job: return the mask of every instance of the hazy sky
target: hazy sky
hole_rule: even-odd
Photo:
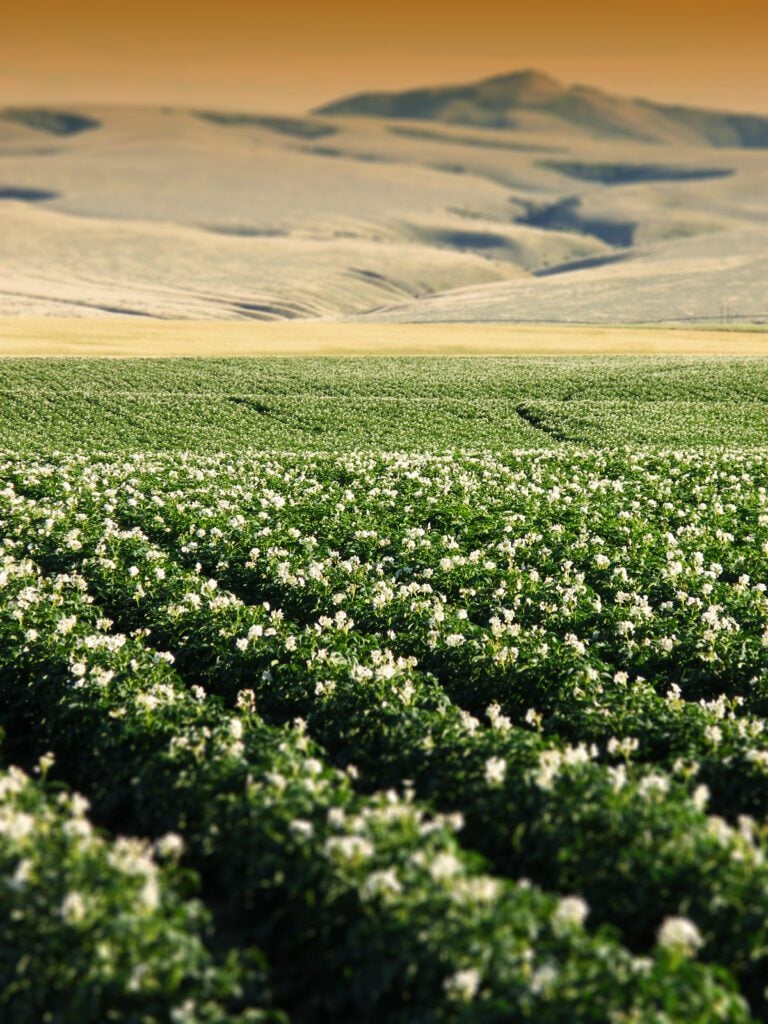
[[[133,0],[129,3],[84,0],[5,0],[0,35],[0,103],[97,101],[213,105],[250,110],[297,112],[350,92],[465,81],[526,67],[537,67],[567,81],[596,85],[624,94],[768,113],[768,0],[481,0],[452,4],[450,0],[395,0],[369,5],[340,0],[295,0],[291,3],[232,0],[204,3],[195,0]]]

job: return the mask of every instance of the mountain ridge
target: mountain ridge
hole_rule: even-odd
[[[315,108],[312,113],[325,116],[356,115],[408,120],[424,120],[478,127],[514,130],[521,114],[543,115],[548,121],[603,137],[613,137],[651,143],[693,144],[740,148],[768,148],[768,116],[712,110],[702,107],[660,103],[646,99],[619,96],[588,85],[566,85],[550,75],[535,69],[525,69],[483,79],[474,83],[430,87],[391,92],[361,92]]]

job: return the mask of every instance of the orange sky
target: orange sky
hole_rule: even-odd
[[[289,2],[170,0],[5,0],[0,28],[0,103],[101,101],[188,104],[283,112],[298,111],[351,92],[470,80],[523,67],[537,67],[567,81],[578,81],[631,95],[768,113],[768,0],[475,0],[471,2],[394,0],[370,6],[343,0],[296,0]]]

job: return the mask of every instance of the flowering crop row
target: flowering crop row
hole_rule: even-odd
[[[764,867],[766,599],[766,463],[764,455],[732,452],[719,455],[608,453],[484,457],[374,456],[140,457],[114,462],[82,457],[5,461],[0,528],[8,555],[32,558],[48,577],[67,573],[82,602],[136,637],[130,641],[199,715],[231,715],[272,735],[255,712],[278,724],[300,715],[319,747],[312,760],[344,783],[349,802],[383,799],[354,795],[393,786],[418,817],[422,803],[463,816],[462,847],[449,846],[460,863],[474,849],[489,857],[498,876],[523,876],[590,907],[589,922],[618,925],[632,945],[652,953],[656,935],[689,935],[688,946],[735,974],[756,1010],[762,1012],[768,868]],[[241,909],[255,898],[230,847],[193,826],[189,843],[195,865],[228,873]],[[39,739],[57,748],[68,776],[91,769],[71,709]],[[441,990],[453,1013],[459,988],[469,1000],[491,998],[496,982],[474,963],[454,961]],[[103,698],[102,665],[81,649],[59,670],[82,701]],[[289,857],[285,839],[296,820],[310,822],[312,842],[318,841],[317,813],[286,807],[280,856]],[[180,827],[143,803],[135,811],[138,831]],[[252,934],[281,965],[290,958],[271,931]],[[392,963],[368,935],[366,970]],[[26,697],[10,704],[27,724],[48,705],[25,706]],[[330,762],[360,769],[355,788],[327,766]],[[195,776],[190,788],[207,805],[210,783]],[[530,985],[503,1008],[527,1006]],[[145,764],[146,782],[170,769]],[[366,856],[358,886],[376,870]],[[457,932],[445,948],[467,948]],[[109,807],[107,778],[97,806]],[[174,658],[173,669],[145,641]],[[126,777],[135,768],[121,748]],[[419,854],[420,838],[402,854]],[[63,748],[78,736],[69,761]],[[251,852],[264,847],[248,833]]]
[[[227,908],[218,912],[249,941],[261,940],[273,961],[280,993],[302,999],[302,1012],[323,1018],[371,1020],[616,1020],[671,1021],[748,1020],[747,1009],[722,976],[689,960],[703,939],[687,919],[671,916],[661,927],[659,947],[648,957],[632,957],[606,931],[586,932],[587,905],[578,896],[550,897],[529,883],[492,878],[455,840],[458,817],[427,814],[406,791],[357,796],[347,774],[327,766],[302,725],[277,729],[264,724],[244,691],[233,710],[185,683],[170,663],[173,659],[147,645],[146,638],[114,632],[79,574],[43,575],[33,561],[5,553],[0,574],[1,697],[17,754],[41,742],[55,748],[62,772],[87,784],[96,816],[142,830],[167,851],[171,836],[182,835],[190,862],[202,870],[208,887]],[[6,878],[28,880],[22,852],[10,846],[5,862]],[[190,996],[174,1019],[193,1021],[215,1019]],[[67,894],[65,919],[89,912],[87,902]],[[143,886],[155,873],[142,861]]]
[[[574,360],[558,358],[180,360],[47,360],[3,361],[0,378],[4,398],[0,424],[4,446],[23,451],[243,450],[342,451],[358,449],[443,451],[449,449],[500,451],[521,447],[550,448],[569,443],[582,445],[761,446],[765,440],[768,373],[762,360],[646,359],[613,357]]]
[[[0,982],[0,1008],[4,1019],[24,1024],[53,1019],[98,1024],[106,1020],[124,1022],[204,1021],[208,1024],[242,1024],[279,1019],[252,1009],[240,1013],[235,1005],[258,998],[261,980],[255,969],[231,956],[226,965],[216,965],[203,940],[209,917],[200,903],[180,897],[177,862],[184,845],[179,835],[168,833],[152,844],[133,838],[104,839],[87,818],[88,801],[77,793],[46,790],[43,784],[15,767],[0,773]],[[46,754],[37,769],[45,775],[54,759]]]
[[[304,396],[367,399],[372,397],[463,399],[469,395],[518,401],[545,399],[563,400],[664,401],[722,402],[732,395],[742,401],[761,402],[768,400],[768,366],[764,358],[576,357],[466,357],[442,358],[414,357],[219,359],[4,359],[0,365],[0,384],[4,394],[23,392],[54,396],[63,404],[73,393],[96,395],[107,392],[164,395],[210,396],[211,400],[223,395],[300,397]]]
[[[601,400],[589,398],[566,402],[554,400],[527,400],[517,408],[521,414],[554,442],[574,442],[580,445],[600,447],[608,439],[613,443],[630,443],[635,446],[654,445],[668,447],[717,446],[761,447],[768,437],[768,407],[763,400],[731,399],[692,401],[686,394],[675,401],[616,400],[615,396]]]

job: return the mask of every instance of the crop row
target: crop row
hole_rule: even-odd
[[[67,776],[87,785],[97,818],[113,818],[152,837],[181,834],[192,863],[221,904],[219,912],[248,944],[258,940],[269,953],[279,991],[290,1002],[300,997],[302,1015],[367,1020],[682,1020],[747,1020],[746,1009],[723,977],[689,960],[704,939],[687,919],[666,920],[652,956],[632,957],[606,931],[585,932],[586,903],[575,897],[554,898],[529,885],[491,878],[455,840],[456,816],[429,816],[406,794],[355,795],[348,775],[327,766],[302,726],[275,729],[260,720],[246,691],[233,711],[184,683],[163,653],[148,647],[143,639],[113,632],[78,575],[44,576],[32,562],[5,555],[1,577],[2,698],[17,746],[49,744]],[[12,850],[6,870],[18,872],[21,859]],[[66,909],[77,917],[83,908],[70,898]],[[204,1020],[190,1005],[183,1020]]]
[[[246,448],[297,450],[314,449],[349,450],[363,443],[386,450],[457,447],[482,448],[494,436],[505,446],[528,447],[551,446],[555,442],[520,416],[514,403],[493,399],[487,400],[367,398],[363,404],[357,399],[305,396],[201,395],[123,392],[100,389],[93,393],[79,391],[63,399],[53,392],[42,396],[32,389],[7,395],[2,424],[4,443],[21,451],[35,452],[54,448],[101,448],[112,451],[149,450],[192,450],[212,452]]]
[[[527,399],[517,407],[519,414],[554,442],[571,442],[588,447],[601,447],[604,443],[686,448],[705,446],[738,446],[744,448],[764,447],[768,435],[768,408],[762,399],[750,400],[740,396],[730,396],[716,400],[692,401],[689,396],[682,394],[676,400],[656,401],[637,399],[618,400],[614,397],[598,400],[591,397],[566,402],[549,399]]]
[[[4,359],[0,367],[0,381],[4,394],[27,391],[38,395],[49,394],[61,403],[74,394],[125,393],[135,395],[218,397],[229,395],[300,398],[304,396],[365,400],[372,397],[408,399],[499,399],[518,402],[529,400],[588,400],[670,402],[768,401],[768,366],[764,358],[576,357],[466,357],[440,358],[414,357],[219,359]]]
[[[595,449],[607,445],[722,446],[760,447],[765,444],[768,372],[761,360],[643,360],[619,357],[610,359],[333,359],[83,361],[79,360],[4,361],[0,370],[4,399],[0,420],[3,445],[21,451],[205,451],[236,450],[345,451],[359,449],[445,451],[507,451],[517,448],[555,448],[567,443]]]
[[[676,676],[711,696],[704,704],[686,700],[664,672],[659,678],[673,696],[621,676],[615,660],[626,644],[606,644],[601,663],[584,657],[592,636],[566,632],[584,622],[566,607],[565,622],[555,614],[566,597],[619,605],[610,584],[601,592],[564,567],[549,543],[567,545],[601,581],[595,551],[611,563],[612,547],[559,536],[543,544],[554,488],[569,514],[557,516],[565,531],[611,525],[622,556],[621,586],[638,586],[658,573],[660,528],[686,519],[675,548],[688,594],[727,602],[722,609],[746,634],[762,628],[764,593],[742,569],[760,571],[761,462],[752,455],[713,464],[695,456],[631,458],[612,455],[581,462],[529,456],[518,466],[480,460],[378,459],[140,460],[114,465],[67,459],[55,465],[8,463],[4,531],[49,571],[77,569],[101,607],[125,629],[151,628],[153,641],[171,648],[187,683],[203,684],[235,705],[240,687],[251,690],[260,712],[279,722],[301,713],[330,757],[362,766],[364,787],[412,783],[419,797],[466,816],[465,846],[483,850],[502,873],[525,873],[552,889],[586,895],[594,918],[620,925],[633,943],[648,947],[664,913],[691,913],[706,939],[704,951],[739,975],[753,1001],[759,999],[766,892],[760,824],[742,816],[738,830],[705,813],[708,780],[725,775],[741,802],[728,804],[722,785],[714,797],[732,812],[759,801],[765,760],[760,718],[749,710],[761,664],[762,632],[753,664],[708,657],[711,623],[697,613],[676,658],[690,654],[696,672]],[[529,675],[541,696],[559,679],[557,714],[515,702],[508,693]],[[522,669],[518,658],[494,656],[528,631],[555,654]],[[517,584],[538,583],[522,556],[554,571],[544,608]],[[461,614],[468,590],[475,610],[493,596],[522,598],[515,605],[495,607],[486,626]],[[739,521],[740,537],[711,522],[714,502],[725,519],[737,493],[742,506],[755,512]],[[631,755],[640,738],[611,730],[633,717],[653,723],[654,743]],[[507,507],[503,569],[488,541],[500,509]],[[451,535],[411,526],[429,511],[454,523]],[[733,559],[713,575],[712,563],[693,557],[701,544]],[[575,733],[591,719],[604,723],[594,750]],[[261,559],[250,544],[264,534],[277,544],[271,557]],[[336,544],[363,549],[346,559],[331,556]],[[362,500],[356,506],[350,480],[360,481]],[[392,555],[372,557],[382,538]],[[720,697],[714,688],[730,680],[731,692]],[[269,611],[254,598],[269,594]],[[586,504],[572,510],[574,493]],[[222,592],[222,579],[238,593]]]
[[[205,943],[210,919],[200,902],[182,897],[187,884],[177,865],[184,843],[176,833],[165,834],[152,845],[136,838],[106,839],[87,818],[88,801],[79,794],[48,787],[16,768],[0,772],[0,983],[0,1008],[5,1019],[21,1024],[34,1024],[42,1020],[144,1022],[154,1024],[172,1020],[216,1024],[246,1024],[282,1018],[256,1010],[253,1002],[269,998],[258,963],[244,961],[233,952],[224,963],[217,963]],[[36,770],[44,775],[53,764],[53,756],[44,754]],[[248,1002],[248,1011],[236,1008]]]

